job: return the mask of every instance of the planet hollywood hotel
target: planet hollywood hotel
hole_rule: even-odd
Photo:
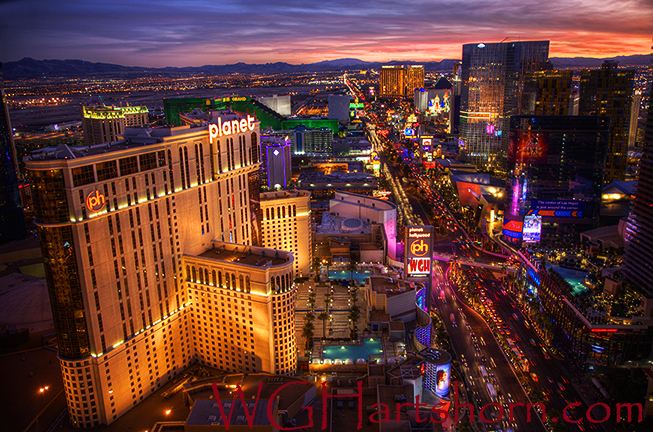
[[[297,367],[294,320],[293,255],[286,252],[259,247],[261,237],[259,124],[254,117],[227,111],[210,111],[203,120],[187,126],[158,128],[128,128],[120,141],[85,147],[61,146],[36,152],[25,160],[33,182],[33,192],[67,402],[72,422],[79,428],[112,422],[194,362],[232,372],[263,372],[290,374]]]

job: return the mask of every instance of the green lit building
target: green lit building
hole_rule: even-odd
[[[248,113],[255,116],[260,122],[260,127],[262,131],[270,128],[276,131],[291,129],[301,126],[311,129],[318,129],[326,127],[332,129],[334,135],[339,132],[338,119],[314,118],[293,118],[289,119],[276,112],[265,105],[250,97],[233,96],[217,99],[195,98],[182,98],[164,99],[164,110],[168,124],[178,126],[182,124],[178,114],[191,112],[195,107],[206,111],[210,109],[221,110],[231,108],[234,112]]]

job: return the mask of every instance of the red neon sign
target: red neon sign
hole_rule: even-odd
[[[104,195],[97,190],[95,190],[87,195],[85,203],[88,210],[92,212],[99,212],[104,208],[105,204],[105,199]]]

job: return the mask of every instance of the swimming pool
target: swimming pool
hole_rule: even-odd
[[[322,356],[323,360],[330,360],[334,362],[337,360],[344,362],[349,358],[355,362],[359,359],[369,360],[369,356],[374,355],[383,355],[382,342],[380,338],[363,338],[363,345],[324,345],[322,349]]]
[[[338,271],[340,270],[329,270],[329,280],[350,280],[350,271],[344,270]],[[372,277],[371,271],[368,270],[364,271],[353,271],[353,279],[357,280],[359,284],[363,284],[367,278]]]
[[[584,271],[570,269],[558,266],[553,265],[549,267],[551,267],[567,281],[572,287],[572,294],[575,295],[582,293],[588,289],[586,285],[584,284],[585,278],[589,273]]]

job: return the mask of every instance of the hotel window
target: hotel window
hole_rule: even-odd
[[[194,148],[195,148],[196,168],[196,176],[198,184],[202,184],[202,177],[200,174],[200,158],[198,148],[198,144],[195,144]]]
[[[88,165],[86,166],[78,167],[72,169],[73,185],[75,187],[84,185],[96,182],[95,181],[93,170],[93,165]]]
[[[221,173],[223,172],[221,154],[221,142],[218,140],[216,143],[216,148],[217,152],[216,155],[218,162],[218,172]]]
[[[138,167],[137,160],[136,156],[131,157],[119,159],[119,167],[121,176],[138,173]]]
[[[97,163],[96,168],[97,173],[98,181],[106,180],[118,177],[118,173],[116,161],[107,161],[109,162]],[[112,190],[115,195],[115,186],[113,186]]]
[[[188,151],[187,146],[184,146],[183,149],[184,156],[183,160],[185,168],[186,180],[186,187],[191,187],[190,173],[188,157]]]
[[[156,168],[157,164],[157,157],[155,152],[144,154],[143,154],[139,156],[140,167],[140,171],[144,171]]]
[[[175,187],[174,182],[174,178],[173,165],[171,151],[169,150],[167,151],[168,155],[168,168],[170,179],[171,187],[173,191]],[[165,179],[165,172],[164,174],[164,181]]]
[[[180,146],[179,150],[180,168],[181,171],[182,189],[186,189],[186,180],[184,163],[183,150]]]
[[[203,153],[203,146],[201,142],[199,145],[199,158],[201,170],[201,179],[200,183],[203,184],[205,181],[205,165]]]

